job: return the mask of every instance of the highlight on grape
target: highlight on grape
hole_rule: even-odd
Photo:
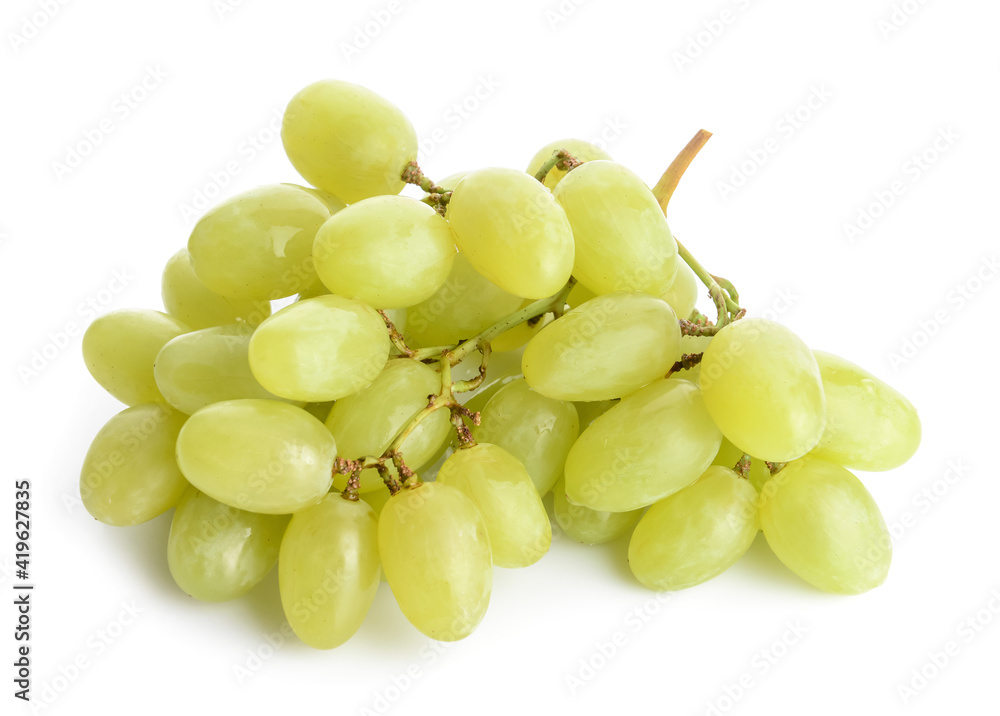
[[[408,621],[434,641],[457,641],[472,633],[488,611],[495,569],[534,565],[548,553],[554,531],[542,497],[553,492],[553,518],[566,536],[593,545],[630,535],[628,561],[637,582],[659,593],[689,588],[719,575],[740,559],[760,532],[786,567],[822,591],[857,595],[883,583],[891,561],[891,536],[873,498],[851,470],[886,471],[904,464],[918,449],[922,431],[915,407],[887,383],[836,355],[813,350],[789,329],[743,306],[734,283],[708,271],[672,232],[666,210],[678,182],[711,133],[699,131],[651,188],[597,145],[573,138],[551,142],[529,158],[526,172],[492,166],[432,181],[416,163],[420,143],[411,123],[395,105],[361,86],[327,79],[300,90],[284,112],[280,135],[287,155],[305,183],[266,185],[224,200],[199,218],[186,245],[166,263],[162,282],[163,310],[117,310],[93,320],[82,341],[86,366],[97,382],[127,407],[100,429],[83,462],[80,499],[91,515],[110,526],[137,525],[173,509],[166,559],[178,588],[209,603],[240,598],[277,566],[281,602],[293,634],[316,649],[336,648],[358,631],[384,577]],[[710,316],[695,308],[700,293],[711,299]],[[420,199],[400,195],[408,183],[423,191]]]

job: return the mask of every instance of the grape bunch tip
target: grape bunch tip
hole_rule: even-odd
[[[432,181],[417,163],[417,133],[399,108],[366,88],[330,79],[306,86],[287,104],[281,134],[285,152],[305,184],[271,184],[231,197],[206,213],[162,272],[163,310],[119,310],[95,319],[82,340],[85,364],[96,381],[127,407],[97,432],[79,478],[82,501],[93,518],[112,526],[138,525],[173,509],[166,561],[177,586],[198,600],[235,600],[253,588],[277,565],[281,604],[299,639],[320,650],[340,646],[359,630],[384,576],[406,618],[428,637],[449,642],[469,636],[486,615],[495,567],[527,567],[549,552],[553,526],[541,498],[552,491],[554,524],[576,542],[598,545],[629,535],[628,562],[637,582],[653,590],[683,590],[718,576],[744,555],[760,530],[779,561],[815,588],[844,595],[865,592],[885,581],[892,544],[878,506],[852,470],[886,471],[904,464],[918,449],[922,427],[913,404],[886,383],[837,355],[812,350],[788,328],[747,312],[733,283],[704,268],[667,225],[667,207],[684,171],[712,134],[700,130],[652,187],[601,148],[577,139],[558,140],[537,151],[524,170],[483,168]],[[712,301],[707,316],[695,307],[702,293]],[[400,195],[408,184],[424,192],[421,198]]]

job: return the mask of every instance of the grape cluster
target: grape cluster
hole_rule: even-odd
[[[178,587],[206,602],[238,598],[278,565],[281,602],[300,639],[317,648],[335,648],[360,628],[383,574],[408,621],[435,640],[461,640],[478,626],[490,601],[493,568],[531,566],[549,551],[553,531],[541,497],[552,491],[554,519],[568,536],[585,544],[604,543],[630,532],[629,565],[638,581],[656,591],[688,588],[722,573],[744,554],[760,530],[779,559],[807,582],[829,592],[860,593],[883,582],[892,552],[886,526],[871,496],[848,468],[880,472],[900,465],[914,454],[921,438],[915,408],[893,388],[846,360],[810,349],[786,327],[745,314],[733,283],[708,273],[670,231],[666,206],[683,171],[709,135],[700,131],[653,188],[594,145],[571,139],[547,145],[521,171],[491,167],[433,182],[416,166],[417,136],[401,110],[367,89],[340,81],[322,81],[304,88],[287,106],[281,136],[289,159],[310,187],[276,183],[238,195],[209,210],[165,267],[162,289],[165,312],[125,309],[95,319],[83,339],[85,364],[99,384],[127,406],[96,435],[84,462],[79,489],[89,514],[111,526],[137,525],[175,508],[166,553]],[[712,321],[694,307],[703,282],[718,314]],[[420,199],[399,195],[407,183],[424,190]]]

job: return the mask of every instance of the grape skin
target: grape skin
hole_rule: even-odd
[[[699,584],[717,576],[734,564],[750,547],[759,529],[757,492],[747,480],[741,478],[731,469],[713,465],[693,484],[654,504],[641,518],[630,540],[628,558],[631,571],[643,585],[656,590],[679,590]]]
[[[625,512],[649,505],[691,484],[704,472],[718,452],[722,436],[708,414],[699,389],[687,381],[661,379],[626,397],[595,420],[580,436],[567,457],[565,472],[567,498],[572,502],[598,511]]]
[[[555,294],[569,279],[574,261],[574,236],[564,211],[556,202],[549,191],[527,174],[511,169],[491,168],[471,172],[458,183],[449,202],[448,215],[459,248],[477,271],[503,290],[522,298],[539,299]]]
[[[279,546],[288,521],[286,515],[264,515],[243,511],[223,504],[191,487],[184,494],[174,512],[167,546],[168,566],[177,585],[188,594],[202,601],[217,602],[232,600],[246,593],[264,578],[277,562]]]
[[[296,513],[291,519],[280,545],[279,570],[279,588],[284,613],[296,635],[307,644],[317,649],[331,649],[343,644],[357,631],[371,607],[380,581],[380,570],[377,540],[377,518],[371,507],[363,501],[346,500],[336,493],[330,493],[318,504]]]
[[[570,311],[543,329],[527,346],[522,361],[522,370],[529,385],[543,395],[561,400],[594,401],[621,397],[664,375],[680,356],[681,338],[676,316],[668,303],[639,292],[622,292],[599,296]],[[642,361],[633,360],[636,355],[645,356]]]
[[[336,80],[323,80],[306,86],[292,98],[285,111],[281,133],[285,152],[295,168],[309,183],[350,204],[375,196],[399,194],[404,185],[401,175],[408,163],[416,159],[418,148],[416,133],[411,123],[397,107],[372,91],[358,85]]]
[[[493,575],[492,552],[485,522],[475,504],[457,488],[435,482],[427,482],[410,489],[403,489],[387,502],[378,521],[378,549],[386,578],[403,613],[414,626],[427,636],[442,641],[457,641],[471,634],[481,621],[489,604]]]
[[[118,400],[130,406],[144,403],[165,402],[155,380],[154,367],[156,356],[166,343],[190,329],[172,316],[153,310],[120,310],[103,315],[92,322],[83,336],[83,356],[89,372],[104,389]]]
[[[177,461],[185,477],[197,488],[220,502],[240,509],[267,514],[290,514],[318,502],[330,490],[336,449],[335,441],[323,424],[307,412],[290,404],[269,400],[247,399],[221,402],[207,406],[190,417],[177,438]]]
[[[812,353],[799,337],[784,326],[762,318],[746,318],[725,326],[712,339],[704,353],[699,380],[709,412],[724,434],[732,443],[745,452],[772,462],[787,462],[803,456],[818,444],[826,423],[826,403],[819,367]]]
[[[824,591],[843,594],[859,594],[882,584],[887,576],[892,557],[892,543],[885,523],[874,500],[859,480],[845,468],[819,459],[809,457],[791,463],[767,482],[761,492],[760,523],[769,546],[786,566],[806,581]]]
[[[96,435],[83,462],[80,479],[80,493],[84,507],[95,519],[113,526],[132,526],[148,521],[168,510],[179,501],[188,485],[174,458],[174,450],[178,435],[187,417],[167,406],[148,403],[128,408],[111,418]]]
[[[522,463],[509,453],[496,445],[481,442],[473,446],[459,449],[446,460],[438,472],[437,483],[458,488],[473,501],[479,510],[486,525],[492,547],[493,561],[496,566],[512,568],[525,567],[535,563],[547,552],[551,543],[551,525],[538,493]]]
[[[391,344],[386,326],[376,311],[360,301],[333,295],[325,295],[291,304],[267,319],[254,333],[249,346],[249,361],[254,376],[265,389],[284,398],[297,401],[320,402],[339,399],[357,392],[373,382],[381,372],[388,358]]]

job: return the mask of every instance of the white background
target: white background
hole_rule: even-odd
[[[491,2],[245,0],[231,8],[213,0],[55,2],[54,17],[39,15],[45,1],[7,0],[2,10],[0,279],[7,301],[3,338],[4,388],[3,591],[10,595],[14,479],[33,483],[34,687],[49,713],[269,713],[281,708],[319,713],[381,712],[400,713],[608,713],[638,706],[651,713],[819,714],[994,713],[1000,642],[998,537],[996,271],[986,264],[997,253],[999,6],[989,0],[796,2],[791,0]],[[78,469],[93,434],[120,406],[89,379],[80,355],[80,332],[98,310],[159,305],[160,266],[185,242],[193,221],[184,212],[200,191],[223,197],[263,183],[298,180],[268,124],[300,86],[326,76],[363,83],[402,107],[426,141],[422,165],[432,178],[491,164],[523,168],[539,146],[561,137],[602,138],[613,155],[652,183],[698,127],[716,132],[681,184],[671,206],[671,227],[712,271],[734,279],[751,314],[777,316],[812,344],[862,364],[906,393],[920,409],[926,434],[917,458],[893,473],[862,475],[895,532],[895,559],[886,585],[859,597],[825,596],[792,576],[759,540],[739,564],[713,582],[666,598],[641,589],[625,564],[626,541],[590,549],[558,536],[548,557],[524,571],[497,570],[491,610],[476,633],[463,642],[438,648],[405,621],[384,584],[360,633],[335,652],[315,652],[279,635],[283,623],[274,575],[237,604],[201,605],[174,588],[164,560],[169,515],[128,531],[97,524],[78,504]],[[3,712],[29,711],[12,697],[13,609],[3,596]],[[112,131],[68,174],[55,166],[105,118]],[[853,241],[844,228],[896,182],[898,197]],[[130,109],[119,101],[148,75],[146,97]],[[947,663],[936,667],[930,657],[953,643]],[[372,12],[391,19],[373,33]]]

